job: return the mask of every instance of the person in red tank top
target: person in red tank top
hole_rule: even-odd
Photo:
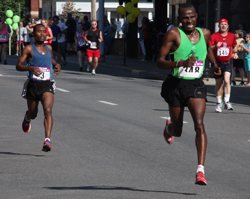
[[[216,112],[222,112],[221,108],[223,105],[221,101],[222,92],[223,88],[222,86],[223,84],[223,79],[224,81],[224,100],[225,106],[224,108],[228,110],[234,110],[230,102],[229,104],[231,89],[231,84],[230,79],[231,77],[233,60],[232,59],[232,52],[234,52],[234,58],[237,58],[237,49],[236,45],[237,45],[235,34],[228,32],[229,27],[228,22],[226,19],[221,19],[219,22],[219,32],[217,32],[211,35],[210,40],[210,45],[213,50],[218,66],[221,68],[222,75],[218,76],[215,76],[216,83],[215,88],[215,92],[217,99],[217,103],[215,109]]]
[[[44,44],[51,44],[53,40],[53,34],[51,28],[49,27],[48,26],[45,19],[42,19],[41,22],[46,28],[46,33],[47,37],[46,35],[46,41],[44,41]]]

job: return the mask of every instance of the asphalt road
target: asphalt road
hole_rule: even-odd
[[[41,104],[37,118],[33,121],[30,133],[26,134],[22,132],[21,124],[27,107],[26,101],[20,97],[22,86],[26,78],[25,73],[15,71],[15,65],[0,65],[0,90],[1,94],[0,121],[1,130],[0,139],[0,198],[14,199],[43,198],[64,199],[73,198],[100,199],[98,198],[110,199],[213,198],[249,198],[250,137],[249,133],[250,103],[250,88],[242,87],[234,87],[232,91],[232,100],[235,111],[224,111],[219,114],[214,112],[215,100],[213,92],[214,86],[208,86],[208,98],[205,125],[208,136],[208,145],[205,169],[208,186],[199,186],[194,184],[197,165],[197,156],[194,142],[195,136],[192,119],[187,109],[185,111],[183,136],[176,139],[170,147],[165,141],[162,135],[168,113],[168,106],[160,96],[161,81],[141,78],[122,72],[100,68],[96,77],[86,72],[79,72],[73,68],[65,68],[59,76],[55,77],[57,87],[53,109],[54,125],[51,139],[52,143],[52,151],[47,153],[41,151],[44,139],[43,114]]]

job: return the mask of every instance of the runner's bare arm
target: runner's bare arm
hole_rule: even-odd
[[[178,28],[174,27],[175,28],[170,29],[164,37],[163,45],[162,46],[160,50],[159,56],[157,60],[157,67],[163,69],[170,69],[182,66],[185,67],[192,67],[196,61],[195,59],[195,55],[184,61],[181,61],[179,60],[176,62],[165,60],[166,55],[170,52],[170,49],[173,49],[173,51],[177,50],[180,44],[181,40],[180,34]]]
[[[98,39],[100,43],[103,42],[102,32],[100,30],[100,38]]]
[[[160,50],[158,59],[157,60],[157,67],[161,69],[171,69],[176,67],[176,62],[174,62],[166,60],[165,59],[168,53],[169,53],[172,46],[176,40],[176,39],[178,35],[177,30],[178,32],[177,28],[172,28],[166,33],[164,37],[162,46]]]
[[[233,48],[233,52],[236,53],[238,52],[237,46],[234,46]]]
[[[88,32],[88,31],[86,31],[84,37],[84,39],[88,44],[89,42],[88,38],[87,40]]]
[[[33,55],[33,50],[31,46],[30,45],[24,48],[22,53],[17,62],[16,66],[16,70],[19,71],[31,71],[34,75],[39,76],[41,72],[39,69],[33,66],[27,66],[23,65],[23,64],[26,60],[28,64],[31,59]]]
[[[212,48],[210,46],[209,39],[210,41],[211,32],[207,29],[203,29],[202,28],[205,39],[207,47],[207,57],[212,64],[212,65],[214,72],[215,75],[221,75],[221,71],[220,69],[217,65],[216,61]]]

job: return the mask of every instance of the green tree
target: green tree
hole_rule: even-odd
[[[64,5],[63,3],[62,6],[62,17],[63,15],[66,19],[67,18],[67,14],[70,13],[72,13],[73,18],[75,15],[79,15],[78,14],[81,9],[80,8],[78,9],[74,8],[75,4],[76,3],[71,2],[71,0],[67,0]]]

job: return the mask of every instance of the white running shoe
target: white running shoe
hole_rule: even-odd
[[[94,69],[93,71],[92,69],[92,75],[95,75],[96,74]]]
[[[225,103],[224,109],[230,110],[234,110],[231,104],[232,103],[226,102],[228,103]]]
[[[90,70],[90,66],[87,66],[87,70],[89,73]]]
[[[219,113],[222,112],[221,105],[221,103],[217,103],[215,109],[215,111]]]

